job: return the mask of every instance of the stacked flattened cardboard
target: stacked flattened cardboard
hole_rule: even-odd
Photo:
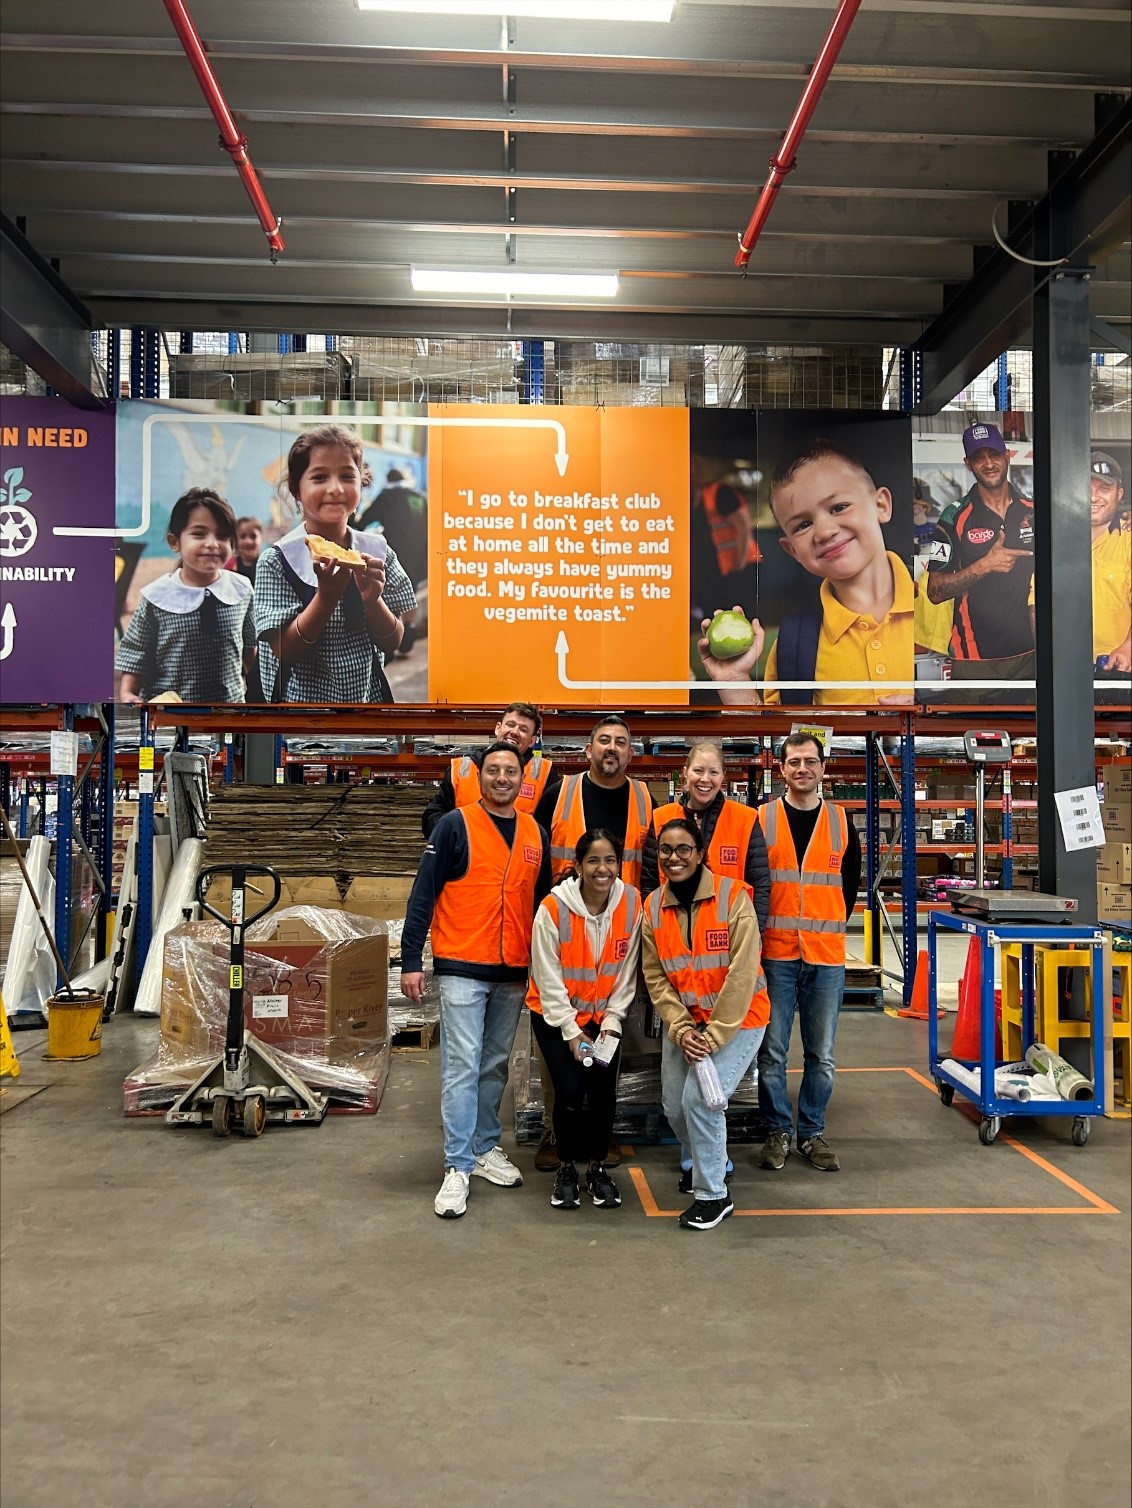
[[[421,832],[421,812],[433,793],[430,788],[410,785],[239,786],[222,787],[213,797],[205,853],[205,865],[256,863],[270,866],[283,876],[335,876],[345,885],[357,877],[412,876],[416,871],[424,844]]]
[[[1097,851],[1098,919],[1102,922],[1116,923],[1126,927],[1132,926],[1132,766],[1125,764],[1104,765],[1104,792],[1102,815],[1107,843]]]

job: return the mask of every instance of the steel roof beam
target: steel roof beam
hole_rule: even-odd
[[[88,310],[12,222],[0,214],[0,341],[62,396],[78,407],[101,410],[106,404],[92,386],[93,361],[90,340],[92,321]]]
[[[939,316],[914,345],[923,358],[923,393],[916,412],[934,414],[1011,345],[1020,342],[1030,324],[1030,303],[1035,287],[1035,270],[996,248],[966,285],[956,292]],[[1101,262],[1118,250],[1132,231],[1132,107],[1128,102],[1051,186],[1046,195],[1011,232],[1011,243],[1022,256],[1039,257],[1036,229],[1053,207],[1056,223],[1064,227],[1065,245],[1058,249],[1076,265]]]

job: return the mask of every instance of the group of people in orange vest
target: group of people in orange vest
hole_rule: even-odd
[[[655,809],[647,786],[628,775],[633,737],[622,716],[600,718],[586,744],[587,771],[562,779],[535,746],[541,727],[537,707],[513,702],[500,716],[493,741],[480,755],[455,758],[423,817],[427,844],[410,897],[402,936],[402,991],[410,1000],[424,997],[423,953],[429,933],[440,1000],[441,1106],[445,1172],[433,1206],[442,1219],[464,1215],[473,1178],[517,1188],[523,1175],[502,1149],[501,1105],[513,1040],[525,1004],[540,1053],[548,1122],[536,1166],[555,1169],[552,1207],[577,1209],[584,1195],[602,1209],[619,1207],[612,1139],[622,1032],[641,982],[662,1025],[662,1108],[681,1145],[680,1191],[694,1196],[679,1222],[682,1229],[711,1230],[732,1213],[724,1105],[757,1063],[759,1106],[768,1131],[756,1164],[769,1172],[782,1169],[793,1146],[816,1170],[837,1171],[840,1162],[825,1138],[825,1111],[833,1090],[835,1034],[844,986],[845,936],[860,877],[860,843],[844,809],[822,798],[825,751],[814,735],[792,733],[779,750],[784,793],[757,810],[726,797],[723,751],[712,741],[696,742],[688,753],[679,800]],[[786,1062],[795,1015],[799,1020],[805,1062],[795,1118],[786,1086]],[[704,1063],[708,1059],[718,1083],[704,1096]]]

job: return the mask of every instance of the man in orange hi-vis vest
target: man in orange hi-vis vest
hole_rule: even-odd
[[[790,1152],[794,1121],[786,1080],[786,1065],[795,1014],[799,1019],[804,1059],[797,1114],[797,1144],[800,1154],[820,1171],[838,1171],[839,1160],[825,1138],[825,1114],[835,1083],[834,1043],[844,990],[847,922],[854,906],[860,878],[861,858],[858,834],[844,809],[821,798],[825,750],[813,735],[797,731],[783,741],[779,762],[786,789],[784,795],[759,809],[771,870],[770,914],[763,938],[762,958],[771,1005],[770,1021],[758,1053],[759,1105],[769,1133],[756,1161],[761,1169],[780,1170]]]
[[[441,1109],[444,1132],[444,1179],[433,1205],[438,1217],[457,1218],[465,1214],[471,1175],[506,1188],[522,1184],[521,1173],[502,1152],[499,1109],[508,1074],[508,1062],[526,990],[535,908],[549,888],[549,839],[531,815],[515,810],[524,767],[515,746],[501,741],[488,746],[480,763],[481,798],[440,818],[425,850],[408,902],[402,938],[402,993],[418,1003],[424,995],[423,947],[431,929],[434,971],[440,990]]]
[[[518,750],[523,763],[523,779],[515,805],[517,810],[529,813],[534,812],[546,789],[552,769],[552,761],[532,750],[541,730],[541,717],[537,707],[527,702],[513,702],[503,708],[494,730],[494,740],[510,743]],[[480,799],[478,753],[453,757],[436,793],[422,812],[422,830],[425,837],[429,837],[442,816],[462,806],[471,804]]]

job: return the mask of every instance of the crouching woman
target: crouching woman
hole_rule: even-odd
[[[695,1064],[711,1057],[725,1098],[733,1093],[758,1051],[771,1010],[761,963],[760,935],[749,890],[739,880],[714,874],[706,865],[699,829],[688,818],[667,821],[657,836],[657,856],[662,883],[645,904],[641,945],[644,976],[653,1004],[667,1026],[662,1046],[662,1098],[665,1115],[682,1145],[691,1152],[693,1205],[679,1217],[682,1229],[711,1230],[734,1211],[726,1181],[726,1107],[709,1109],[701,1089]]]
[[[554,1085],[554,1137],[560,1162],[550,1203],[557,1209],[575,1209],[581,1201],[576,1163],[586,1162],[586,1190],[595,1206],[615,1209],[621,1202],[619,1191],[604,1165],[613,1129],[622,1024],[635,993],[640,937],[641,902],[637,890],[619,879],[622,845],[612,833],[596,827],[582,834],[575,849],[575,873],[561,881],[544,900],[535,917],[527,1004],[531,1011],[532,1028]],[[591,1057],[598,1047],[604,1061]]]

